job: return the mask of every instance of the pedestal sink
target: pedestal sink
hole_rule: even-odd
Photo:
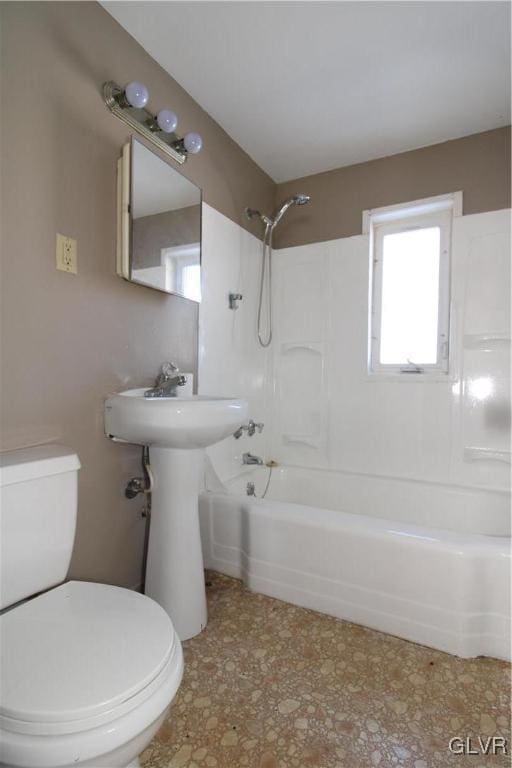
[[[203,567],[198,512],[198,495],[202,487],[204,468],[204,449],[230,435],[248,419],[248,403],[241,399],[201,396],[144,398],[145,389],[133,389],[111,396],[105,403],[105,431],[108,436],[119,440],[149,446],[151,467],[154,479],[146,575],[146,594],[155,599],[168,613],[180,638],[184,640],[197,635],[206,625],[207,617]]]

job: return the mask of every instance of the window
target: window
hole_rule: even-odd
[[[201,249],[200,242],[167,247],[161,249],[161,263],[165,270],[165,290],[176,293],[194,301],[201,302],[201,274],[200,265]]]
[[[389,208],[365,212],[364,227],[370,235],[371,253],[371,300],[369,354],[369,369],[371,374],[389,374],[423,376],[448,372],[449,348],[449,288],[451,224],[455,203],[460,204],[460,192],[456,194]]]
[[[182,272],[182,287],[183,293],[186,297],[199,302],[201,301],[201,283],[200,264],[192,264],[183,267]]]

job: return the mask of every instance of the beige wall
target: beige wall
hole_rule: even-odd
[[[124,500],[123,491],[127,479],[139,472],[139,448],[112,444],[103,435],[102,410],[104,395],[126,387],[150,384],[161,361],[172,358],[185,370],[196,370],[197,304],[125,282],[115,275],[115,161],[130,132],[105,109],[100,96],[101,83],[110,78],[124,84],[135,77],[149,84],[152,106],[171,105],[180,116],[182,131],[196,129],[204,136],[204,152],[185,163],[184,173],[203,189],[205,201],[244,225],[241,213],[248,202],[267,210],[273,208],[274,184],[254,163],[97,3],[13,3],[2,4],[2,150],[2,252],[1,443],[3,450],[55,440],[76,448],[81,460],[78,529],[70,575],[126,585],[139,583],[144,527],[139,511],[143,502]],[[55,232],[78,238],[78,276],[55,271]]]
[[[296,192],[303,192],[311,195],[309,206],[292,209],[276,230],[274,245],[279,248],[328,240],[360,234],[363,210],[422,198],[439,194],[462,190],[464,214],[472,214],[510,207],[510,127],[495,130],[360,164],[345,167],[279,184],[277,190],[277,199],[281,200]]]

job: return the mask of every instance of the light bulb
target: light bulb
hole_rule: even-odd
[[[184,146],[188,153],[195,154],[201,152],[203,142],[201,137],[198,133],[190,132],[185,135],[183,140]]]
[[[178,118],[175,112],[171,110],[167,109],[163,109],[158,112],[157,117],[157,123],[160,129],[166,133],[172,133],[176,130],[178,123]]]
[[[141,108],[145,107],[149,99],[149,92],[147,88],[143,83],[136,81],[131,81],[125,88],[125,97],[130,105],[136,108]]]

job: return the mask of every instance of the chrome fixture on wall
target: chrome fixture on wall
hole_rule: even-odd
[[[239,302],[243,299],[243,295],[240,293],[229,293],[229,308],[232,310],[237,310],[239,306]]]
[[[243,425],[238,428],[233,434],[235,439],[239,439],[242,435],[245,430],[250,438],[257,432],[261,434],[263,430],[264,426],[264,422],[257,423],[251,419],[247,425]]]
[[[154,146],[180,164],[184,163],[189,154],[196,154],[201,151],[203,143],[200,134],[193,132],[189,132],[182,138],[175,133],[178,123],[178,118],[175,112],[167,108],[162,109],[155,115],[146,108],[149,98],[149,91],[145,85],[137,81],[130,82],[124,89],[111,80],[103,84],[103,95],[105,103],[112,113]]]
[[[261,457],[254,455],[248,452],[242,454],[242,465],[256,465],[260,466],[263,465],[263,461]]]
[[[271,298],[272,288],[272,238],[274,229],[291,206],[296,205],[306,205],[310,200],[310,196],[302,193],[298,193],[285,200],[272,219],[259,211],[248,207],[245,210],[245,214],[248,219],[259,218],[265,226],[263,241],[262,263],[259,298],[257,324],[257,333],[260,346],[267,347],[270,345],[272,338],[272,302]],[[266,338],[264,338],[262,327],[262,311],[265,277],[268,262],[268,328]]]

